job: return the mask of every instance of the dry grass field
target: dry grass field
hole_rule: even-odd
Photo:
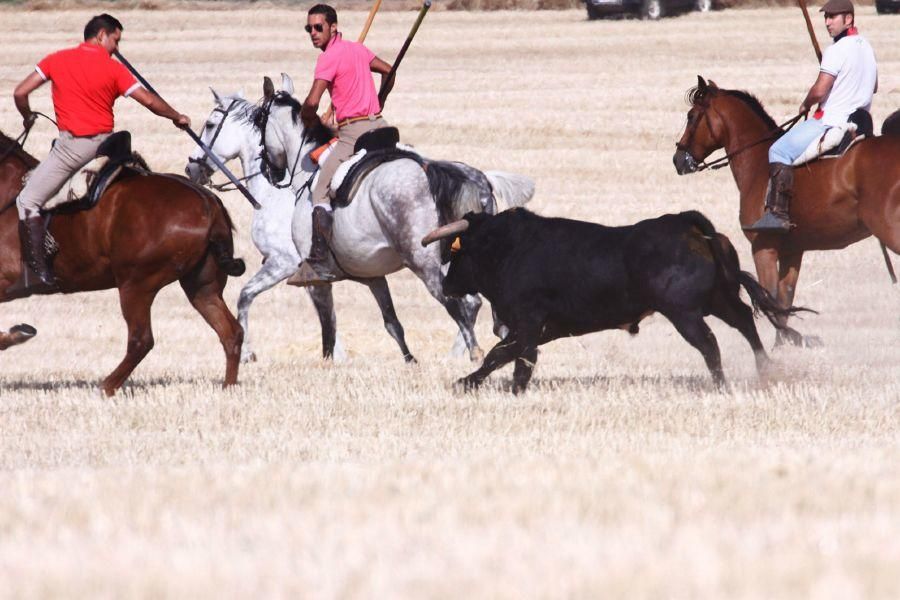
[[[661,316],[648,319],[635,340],[619,330],[545,345],[529,393],[511,396],[509,368],[494,375],[479,394],[457,395],[449,383],[473,369],[468,361],[448,357],[455,329],[443,310],[408,272],[390,276],[394,299],[418,366],[405,366],[366,289],[349,283],[337,287],[339,333],[349,352],[348,362],[333,365],[319,360],[319,330],[306,294],[283,285],[258,299],[250,321],[259,361],[242,367],[237,389],[220,390],[225,360],[216,338],[174,286],[163,291],[154,308],[156,346],[117,398],[103,399],[95,386],[125,353],[125,331],[115,292],[24,300],[2,306],[1,327],[28,321],[40,330],[35,340],[0,354],[0,597],[589,598],[900,598],[900,395],[898,290],[890,285],[877,244],[871,238],[844,251],[807,255],[796,301],[822,312],[794,324],[823,338],[823,349],[777,349],[777,372],[767,383],[757,381],[749,348],[737,332],[712,319],[732,391],[716,393],[701,359]],[[533,210],[618,225],[669,211],[698,208],[733,239],[746,269],[752,264],[737,222],[737,192],[728,170],[678,178],[670,160],[687,108],[682,96],[699,74],[756,93],[779,122],[792,115],[817,70],[802,19],[796,9],[759,9],[697,14],[657,22],[586,22],[584,12],[436,13],[428,17],[402,69],[387,112],[407,140],[431,156],[533,175],[539,184]],[[125,11],[122,51],[173,104],[200,124],[212,107],[208,86],[260,96],[262,75],[288,71],[305,91],[316,55],[302,32],[303,10]],[[90,11],[0,11],[0,129],[15,136],[21,128],[10,97],[14,86],[46,52],[76,42]],[[135,146],[157,169],[181,172],[192,146],[188,137],[128,100],[119,102],[118,125],[135,133]],[[881,82],[873,110],[877,124],[900,104],[900,17],[877,16],[869,6],[857,18],[880,58]],[[370,47],[390,61],[413,21],[413,13],[380,14],[370,35]],[[249,241],[250,209],[238,194],[224,196],[238,224],[237,247],[251,268],[226,289],[229,305],[260,261]],[[27,148],[42,157],[54,133],[41,121]],[[365,14],[345,13],[341,27],[355,38]],[[483,347],[493,344],[486,308],[478,325]],[[33,107],[49,112],[49,89],[40,90]],[[768,347],[774,330],[763,320],[757,324]]]

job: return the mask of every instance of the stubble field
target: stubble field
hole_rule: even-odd
[[[888,281],[876,242],[870,239],[843,251],[807,255],[796,302],[822,312],[794,324],[825,341],[823,349],[781,349],[772,353],[779,367],[767,383],[757,381],[749,348],[737,332],[712,319],[732,391],[714,392],[701,358],[661,316],[647,320],[635,340],[619,330],[545,345],[529,393],[511,396],[509,368],[495,375],[478,395],[457,395],[449,384],[474,366],[448,354],[456,333],[449,317],[408,272],[389,277],[395,302],[418,366],[405,366],[366,289],[351,283],[337,286],[339,334],[350,355],[342,365],[319,360],[319,328],[305,293],[282,285],[257,300],[250,324],[259,362],[242,366],[238,388],[222,391],[224,357],[215,337],[174,286],[163,291],[154,307],[156,346],[117,398],[104,399],[95,387],[124,354],[125,332],[115,292],[24,300],[3,306],[0,327],[28,321],[40,331],[35,339],[0,356],[0,597],[375,597],[384,598],[535,597],[900,598],[900,394],[898,292]],[[532,175],[539,186],[532,210],[617,225],[671,211],[698,208],[732,239],[749,270],[749,249],[737,226],[737,191],[727,169],[679,179],[670,160],[687,108],[682,96],[699,75],[757,94],[778,122],[792,115],[817,70],[800,14],[793,9],[761,9],[690,15],[661,22],[586,22],[583,12],[434,13],[428,17],[404,65],[387,111],[405,139],[430,156]],[[121,50],[177,108],[201,124],[213,105],[207,87],[259,97],[263,75],[288,71],[305,92],[316,56],[302,31],[304,10],[127,11],[117,15],[127,26]],[[13,87],[47,52],[76,42],[89,11],[0,12],[0,129],[17,136],[21,126],[10,99]],[[189,138],[126,99],[118,105],[118,126],[134,132],[135,146],[157,170],[181,172],[191,148]],[[879,56],[880,88],[873,110],[877,125],[900,104],[900,17],[876,16],[870,6],[857,17]],[[238,224],[237,247],[250,269],[226,289],[229,306],[260,261],[249,240],[250,208],[231,192],[224,197]],[[411,13],[382,13],[368,40],[375,53],[391,61],[415,16]],[[42,121],[27,146],[41,158],[54,134]],[[341,13],[342,29],[355,38],[365,14]],[[478,330],[485,349],[494,343],[485,309]],[[36,93],[34,109],[50,111],[48,88]],[[768,347],[775,334],[763,320],[757,324]]]

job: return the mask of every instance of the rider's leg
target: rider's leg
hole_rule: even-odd
[[[28,181],[16,200],[19,217],[19,230],[22,260],[22,273],[19,280],[7,289],[8,294],[51,292],[56,286],[55,278],[48,263],[45,250],[46,238],[46,225],[40,210],[62,187],[71,176],[95,157],[97,148],[109,134],[103,134],[88,138],[76,138],[67,132],[61,132],[46,160],[40,163],[29,176]]]
[[[790,232],[789,209],[793,194],[793,163],[813,141],[819,139],[827,129],[820,120],[808,119],[787,132],[769,148],[769,170],[770,182],[766,198],[764,214],[759,220],[744,229],[749,231],[783,233]]]
[[[288,280],[288,284],[297,286],[320,285],[337,281],[345,276],[336,261],[330,248],[333,225],[333,215],[331,203],[332,190],[330,184],[335,173],[341,164],[352,156],[356,141],[363,133],[385,126],[383,119],[373,121],[365,120],[352,123],[340,129],[338,133],[338,141],[332,148],[331,152],[319,169],[318,180],[312,192],[313,211],[312,216],[312,244],[309,256],[301,263],[299,271]]]

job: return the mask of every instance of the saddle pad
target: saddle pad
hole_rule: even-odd
[[[349,205],[363,179],[375,168],[385,163],[403,159],[409,159],[414,161],[424,168],[425,160],[420,154],[408,150],[397,148],[378,150],[369,152],[365,151],[358,153],[339,167],[332,181],[332,190],[334,190],[334,197],[333,206],[338,207],[344,207]]]
[[[793,166],[797,166],[809,162],[818,158],[826,158],[825,154],[841,145],[845,137],[848,133],[852,135],[857,131],[857,124],[849,122],[842,126],[830,127],[826,131],[820,138],[813,140],[802,154],[793,162]],[[842,151],[832,156],[826,156],[832,158],[841,156],[854,143],[864,136],[858,136],[857,138],[853,138]]]

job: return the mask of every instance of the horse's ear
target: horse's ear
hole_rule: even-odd
[[[281,73],[282,79],[282,85],[281,89],[286,92],[290,95],[294,95],[294,87],[293,82],[289,75],[285,73]]]
[[[273,83],[271,79],[267,76],[264,77],[263,94],[265,99],[267,100],[273,97],[275,92]]]
[[[710,91],[716,91],[719,89],[715,82],[711,80],[707,81]]]
[[[702,76],[698,75],[697,78],[698,80],[697,89],[701,94],[706,92],[707,90],[707,83]]]
[[[219,95],[214,88],[211,87],[209,88],[217,105],[222,106],[223,104],[221,97]]]

